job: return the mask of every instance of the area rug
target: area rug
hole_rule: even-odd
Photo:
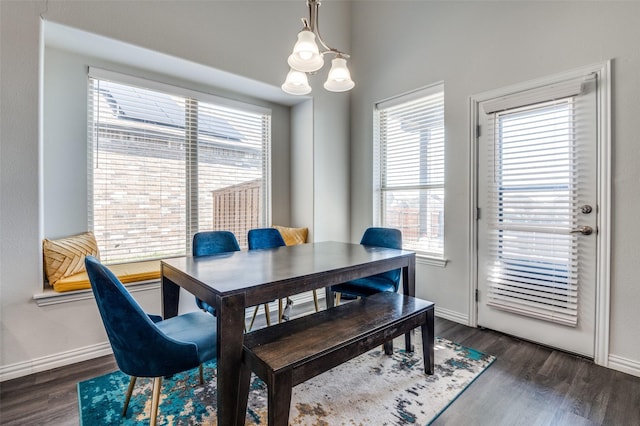
[[[289,424],[326,426],[341,425],[428,425],[494,361],[495,357],[459,345],[442,338],[436,338],[435,353],[435,375],[425,375],[422,361],[420,335],[415,333],[415,352],[405,353],[403,338],[394,341],[394,354],[388,357],[380,349],[375,349],[295,387],[293,393]],[[77,384],[81,422],[82,426],[111,425],[137,425],[149,423],[152,379],[138,379],[126,417],[120,418],[129,377],[118,371]],[[158,425],[202,425],[219,426],[216,416],[216,372],[214,362],[205,365],[205,384],[200,386],[196,369],[164,380],[158,419]],[[247,411],[246,426],[267,425],[267,395],[265,383],[253,375]]]

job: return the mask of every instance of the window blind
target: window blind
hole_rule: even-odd
[[[581,161],[575,151],[576,125],[574,97],[493,113],[493,128],[488,130],[494,135],[494,143],[490,147],[491,190],[488,217],[490,232],[490,256],[488,305],[508,311],[570,326],[577,325],[578,303],[578,260],[577,237],[570,232],[577,222],[575,200],[578,188],[576,177]]]
[[[442,258],[444,249],[444,86],[440,84],[376,104],[374,115],[374,126],[376,161],[375,174],[377,207],[376,212],[377,220],[382,226],[398,228],[403,232],[403,247],[425,254]]]
[[[486,114],[490,114],[495,112],[537,104],[544,102],[571,97],[580,94],[583,90],[585,83],[595,78],[594,74],[580,77],[568,79],[534,89],[530,89],[505,96],[500,97],[483,102],[483,108]]]
[[[249,228],[266,224],[268,200],[267,184],[270,143],[270,113],[249,106],[245,109],[223,102],[219,104],[211,101],[211,96],[203,94],[201,98],[192,92],[187,96],[177,91],[150,89],[140,85],[89,76],[89,225],[96,235],[102,260],[110,264],[189,254],[192,234],[201,230],[224,229],[233,231],[241,241]],[[250,199],[242,198],[251,191]]]

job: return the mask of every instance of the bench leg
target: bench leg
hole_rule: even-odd
[[[291,402],[292,390],[292,371],[288,370],[278,374],[273,374],[272,383],[268,383],[268,426],[288,426],[289,414]]]
[[[387,355],[393,355],[393,340],[391,340],[389,341],[384,343],[383,345],[384,353]]]
[[[239,387],[238,392],[238,411],[236,417],[236,426],[245,426],[246,413],[248,401],[248,396],[250,385],[251,374],[251,370],[247,365],[243,363],[241,368],[240,375]]]
[[[421,333],[423,345],[423,359],[425,367],[425,372],[430,375],[434,374],[434,309],[429,309],[426,314],[426,323],[421,326]]]

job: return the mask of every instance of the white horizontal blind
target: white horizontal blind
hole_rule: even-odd
[[[267,226],[264,215],[265,207],[265,165],[269,164],[268,149],[271,121],[268,115],[235,110],[222,106],[201,102],[198,111],[198,178],[199,229],[203,230],[212,229],[233,231],[242,247],[247,247],[247,233],[249,229]],[[211,134],[209,129],[226,127],[226,136]],[[225,122],[223,127],[221,120]]]
[[[267,173],[270,138],[270,113],[213,104],[208,96],[203,94],[204,101],[198,98],[99,78],[89,77],[89,225],[96,235],[102,259],[109,264],[189,254],[192,235],[199,230],[228,229],[244,235],[250,227],[266,224]],[[251,181],[257,205],[244,218],[236,217],[237,229],[230,229],[222,218],[235,216],[244,207],[237,202],[216,211],[213,204],[217,194],[226,190],[226,198],[238,198],[239,187]],[[215,228],[216,224],[226,227]]]
[[[571,326],[577,325],[578,301],[578,261],[577,238],[570,232],[577,222],[575,203],[577,187],[576,176],[581,164],[575,149],[575,111],[573,97],[563,99],[493,114],[493,129],[489,129],[494,135],[489,167],[492,186],[488,221],[490,230],[490,256],[488,305],[515,313]]]
[[[444,88],[442,84],[434,86],[377,104],[374,114],[374,126],[376,157],[375,174],[378,221],[382,226],[397,228],[402,231],[404,248],[437,257],[443,257],[444,249]]]

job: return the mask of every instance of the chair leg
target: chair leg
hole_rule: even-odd
[[[127,392],[123,409],[122,413],[122,417],[126,417],[126,411],[127,411],[131,396],[132,396],[132,392],[134,388],[136,381],[137,377],[135,376],[130,376],[130,381]]]
[[[152,399],[152,403],[150,417],[150,426],[157,426],[157,417],[159,405],[160,396],[162,384],[162,377],[155,377],[153,382]]]
[[[313,293],[313,294],[315,309],[316,313],[319,312],[319,306],[317,292],[314,288]]]
[[[339,306],[341,297],[341,293],[337,292],[339,293],[336,293],[335,306]]]
[[[266,318],[267,326],[271,326],[271,320],[270,316],[269,307],[268,303],[265,303],[264,306],[265,316]]]
[[[288,321],[291,317],[292,308],[293,302],[288,296],[286,299],[286,305],[280,317],[281,321]]]
[[[199,375],[200,385],[203,385],[204,383],[203,366],[203,364],[200,364],[199,367]]]
[[[280,323],[282,322],[283,310],[283,305],[282,300],[280,297],[278,300],[278,323]]]
[[[254,310],[254,312],[252,316],[252,319],[249,326],[248,331],[251,331],[252,328],[258,312],[259,308],[259,306],[256,306]]]

